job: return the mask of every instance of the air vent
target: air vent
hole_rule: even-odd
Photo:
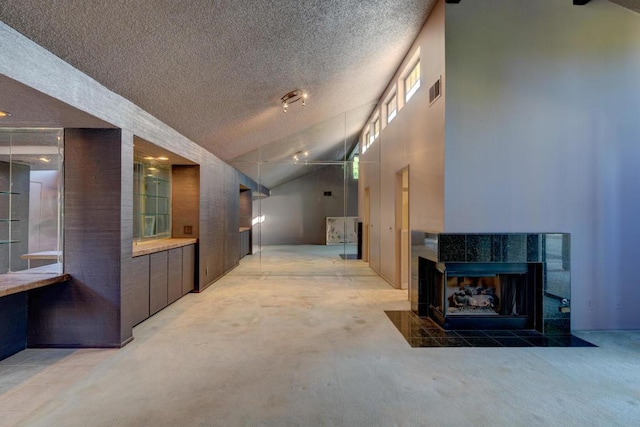
[[[429,100],[430,104],[432,104],[440,97],[441,93],[441,76],[429,89]]]

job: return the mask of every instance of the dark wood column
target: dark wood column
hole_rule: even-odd
[[[64,155],[64,271],[73,277],[69,283],[32,292],[29,297],[28,346],[87,347],[118,347],[131,340],[130,300],[132,289],[131,277],[132,261],[132,200],[133,136],[118,129],[66,129]]]

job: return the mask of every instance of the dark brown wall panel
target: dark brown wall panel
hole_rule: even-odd
[[[239,195],[239,227],[252,227],[252,192],[249,190],[242,190]]]
[[[224,274],[224,201],[223,197],[224,189],[224,163],[212,156],[207,163],[201,165],[200,174],[200,223],[199,246],[199,275],[197,285],[197,290],[201,291]]]
[[[168,303],[170,304],[174,302],[182,296],[182,271],[183,267],[182,265],[183,259],[182,248],[175,248],[168,251]]]
[[[65,134],[65,158],[64,270],[72,276],[70,283],[56,288],[56,292],[49,292],[46,298],[32,298],[29,302],[28,346],[70,346],[91,347],[120,346],[128,337],[122,337],[121,318],[121,285],[122,245],[127,243],[122,241],[121,192],[121,131],[112,129],[66,129]]]
[[[199,212],[200,170],[200,166],[177,165],[172,166],[172,237],[193,237],[197,238],[199,234]]]
[[[166,251],[150,254],[150,314],[152,315],[156,313],[167,306],[168,302],[168,278],[167,274],[168,260],[168,252]]]

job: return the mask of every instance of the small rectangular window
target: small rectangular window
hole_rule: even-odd
[[[390,123],[395,117],[397,113],[397,96],[398,95],[394,94],[391,99],[387,102],[386,106],[387,110],[387,123]]]
[[[359,157],[357,154],[355,157],[354,155],[352,166],[353,170],[352,171],[352,176],[354,180],[358,180],[359,178]]]
[[[373,135],[372,140],[374,140],[379,136],[380,128],[380,122],[379,118],[375,120],[373,124]]]
[[[404,81],[405,91],[405,101],[408,101],[419,88],[420,86],[420,61],[418,61],[407,76]]]

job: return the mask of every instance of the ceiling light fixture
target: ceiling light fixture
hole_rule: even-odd
[[[295,162],[297,162],[302,157],[307,157],[309,156],[309,152],[307,151],[298,151],[292,155]]]
[[[281,101],[283,108],[283,112],[287,113],[289,105],[298,101],[302,99],[302,106],[306,106],[306,100],[308,96],[307,93],[299,89],[294,90],[289,92],[281,97]]]
[[[165,156],[160,156],[162,157],[157,157],[157,160],[164,161],[168,161],[169,159],[169,158]]]
[[[45,157],[41,157],[40,159],[39,157],[39,160],[45,163],[50,163],[51,161],[51,159]]]
[[[0,110],[0,118],[9,117],[11,116],[11,112],[10,114],[9,112]]]

